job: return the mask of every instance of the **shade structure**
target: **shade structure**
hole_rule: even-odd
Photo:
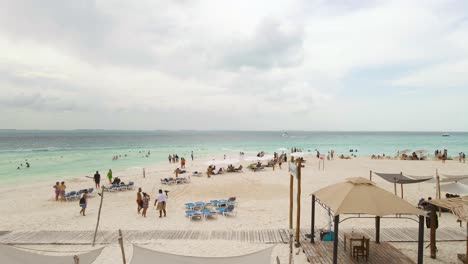
[[[317,199],[328,207],[333,211],[335,216],[342,214],[366,214],[378,216],[382,216],[398,214],[417,215],[424,215],[424,212],[416,208],[411,204],[406,201],[383,189],[376,186],[373,182],[361,177],[348,179],[344,182],[325,187],[313,193]]]
[[[206,165],[216,165],[231,164],[235,164],[239,162],[239,159],[214,159],[209,161],[208,161],[203,164]]]
[[[428,177],[422,176],[406,176],[400,173],[381,173],[375,172],[373,173],[379,176],[385,180],[392,183],[403,184],[410,184],[422,182],[427,181],[433,179],[433,177],[431,176],[426,176]]]
[[[463,195],[464,194],[468,194],[468,185],[462,184],[464,183],[453,182],[452,183],[444,184],[440,185],[440,189],[441,191],[453,194]]]
[[[31,263],[38,264],[74,264],[75,262],[73,258],[73,255],[69,256],[60,256],[42,255],[28,252],[28,251],[18,249],[14,247],[4,245],[0,245],[0,263],[11,264],[27,264]],[[79,257],[80,264],[90,264],[94,262],[96,258],[100,255],[103,248],[102,248],[83,254],[76,255]]]
[[[401,154],[405,154],[411,151],[410,149],[403,149],[405,150],[400,150],[399,152],[400,156]]]
[[[182,264],[242,264],[246,263],[265,264],[271,264],[271,255],[273,247],[268,248],[257,252],[245,255],[230,257],[203,257],[185,256],[166,253],[151,250],[147,249],[134,245],[133,248],[133,256],[130,264],[157,264],[161,263]]]

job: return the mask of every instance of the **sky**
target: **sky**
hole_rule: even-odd
[[[151,0],[82,0],[78,1],[56,0],[0,0],[0,129],[108,129],[141,130],[165,129],[238,130],[439,131],[468,131],[468,1],[407,1],[283,0],[267,1],[175,0],[169,1]]]

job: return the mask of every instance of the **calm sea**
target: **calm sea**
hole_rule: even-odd
[[[149,166],[167,161],[167,155],[176,153],[180,156],[188,158],[192,150],[196,158],[225,154],[236,158],[239,151],[254,153],[261,150],[268,153],[281,152],[281,148],[301,147],[304,151],[317,149],[323,153],[333,148],[337,154],[348,154],[350,149],[358,150],[357,155],[383,154],[395,155],[398,150],[407,149],[417,150],[424,149],[432,153],[437,149],[449,149],[449,155],[456,155],[461,151],[468,152],[468,133],[452,133],[447,137],[442,137],[443,132],[318,132],[288,131],[287,136],[282,132],[272,131],[102,131],[77,130],[73,131],[32,131],[0,130],[0,182],[7,184],[40,179],[56,179],[88,175],[92,175],[95,170],[106,171],[110,168],[117,170]],[[122,155],[118,160],[111,160],[114,155]],[[31,168],[25,168],[27,160],[31,164]],[[149,150],[151,155],[145,157]]]

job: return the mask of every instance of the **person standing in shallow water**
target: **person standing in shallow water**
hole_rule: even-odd
[[[100,177],[101,177],[98,171],[96,171],[95,175],[94,173],[94,178],[96,189],[99,189],[100,183]]]
[[[109,178],[109,183],[112,184],[112,176],[113,178],[112,174],[112,170],[110,168],[107,174],[108,180]]]

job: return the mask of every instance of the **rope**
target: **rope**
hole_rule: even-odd
[[[45,250],[35,249],[23,247],[15,246],[10,246],[12,247],[20,249],[28,250],[33,251],[42,252],[46,252],[63,253],[80,253],[86,252],[86,253],[90,252],[90,250],[82,250],[68,251],[63,251]]]

